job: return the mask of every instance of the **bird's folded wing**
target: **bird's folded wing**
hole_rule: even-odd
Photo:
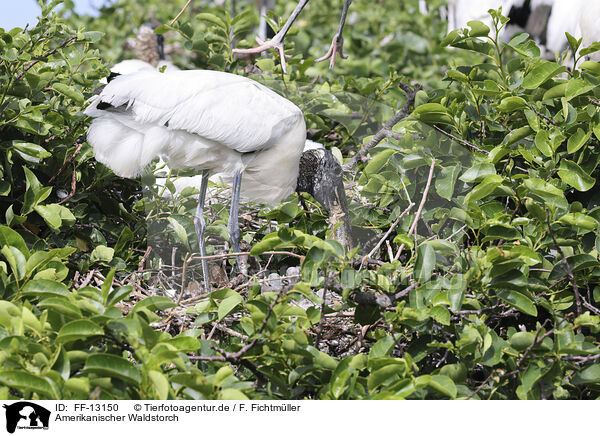
[[[172,130],[183,130],[221,144],[240,152],[251,152],[270,147],[284,134],[296,125],[303,114],[294,104],[253,80],[232,74],[201,70],[190,70],[186,71],[175,71],[169,74],[147,71],[120,76],[106,85],[99,97],[85,113],[98,117],[98,104],[102,102],[123,109],[139,123],[143,125],[163,125]]]

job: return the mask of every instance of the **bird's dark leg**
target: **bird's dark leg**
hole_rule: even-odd
[[[309,0],[300,0],[298,4],[280,31],[269,41],[263,41],[258,38],[256,39],[260,46],[250,49],[237,49],[231,50],[235,53],[239,53],[254,54],[263,52],[272,48],[276,49],[279,51],[283,73],[287,73],[284,50],[283,41],[289,29]]]
[[[335,65],[336,54],[340,56],[343,60],[347,58],[343,53],[343,30],[348,10],[352,0],[345,0],[339,25],[338,31],[334,37],[333,37],[331,45],[328,51],[324,56],[319,58],[314,61],[319,62],[330,58],[330,69],[333,69],[334,63]]]
[[[206,197],[207,186],[209,175],[209,170],[203,170],[199,197],[194,222],[201,255],[203,257],[202,261],[202,270],[205,288],[206,293],[210,290],[210,279],[207,259],[205,259],[206,255],[205,237],[206,223],[204,216],[204,205]]]
[[[232,199],[228,227],[231,243],[234,253],[240,253],[240,241],[241,233],[239,227],[239,206],[242,176],[241,170],[233,174]],[[240,262],[240,256],[237,256],[237,264],[240,272],[245,273],[246,267]]]

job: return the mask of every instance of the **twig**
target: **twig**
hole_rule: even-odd
[[[423,87],[419,84],[415,84],[412,90],[408,84],[401,83],[400,86],[407,93],[407,99],[402,109],[393,116],[373,137],[365,146],[352,157],[343,167],[344,171],[349,171],[359,162],[364,162],[367,160],[366,156],[369,151],[380,143],[384,139],[389,136],[389,132],[391,132],[393,127],[401,120],[407,117],[410,113],[410,108],[414,103],[415,94]]]
[[[72,172],[71,185],[71,189],[68,195],[57,204],[61,204],[67,201],[71,198],[72,198],[75,193],[76,189],[76,177],[75,166],[73,163],[72,168]]]
[[[74,159],[78,154],[79,153],[84,141],[85,138],[82,134],[74,143],[78,145],[73,153],[62,166],[57,173],[53,176],[52,176],[48,182],[49,184],[53,182],[66,168],[66,167],[72,163]]]
[[[138,268],[136,276],[137,276],[136,284],[138,288],[141,288],[141,281],[140,277],[142,274],[144,265],[149,255],[152,250],[152,246],[148,246],[138,265]]]
[[[582,356],[565,356],[561,357],[561,360],[570,361],[577,361],[577,364],[581,364],[600,359],[600,354],[594,354],[596,355]]]
[[[314,347],[319,350],[319,345],[321,336],[325,310],[326,306],[327,293],[331,285],[332,275],[326,274],[324,282],[323,293],[321,308],[321,315],[319,321],[317,325],[317,333],[314,342]]]
[[[187,2],[175,17],[169,24],[171,26],[174,24],[183,13],[187,7],[188,7],[192,0],[188,0]]]
[[[538,330],[535,335],[534,339],[531,345],[528,346],[521,357],[516,363],[517,370],[519,368],[520,368],[521,363],[524,361],[527,356],[536,345],[540,343],[547,337],[554,333],[554,328],[548,331],[543,335],[540,337],[538,337],[541,330]],[[549,321],[548,319],[544,324]]]
[[[592,305],[584,299],[582,295],[581,300],[582,298],[582,303],[584,307],[590,310],[597,315],[600,315],[600,310]]]
[[[562,257],[562,262],[564,263],[567,270],[567,273],[572,284],[573,292],[575,296],[577,313],[578,315],[582,315],[581,299],[580,295],[573,272],[570,265],[567,260],[566,256],[561,246],[559,245],[553,232],[550,220],[550,213],[551,212],[547,211],[547,219],[548,231],[552,239],[556,249],[561,253]]]
[[[244,335],[224,326],[217,322],[215,322],[214,325],[215,328],[230,335],[247,341],[249,339],[248,336]]]
[[[235,257],[243,255],[250,255],[250,252],[239,252],[237,253],[224,253],[215,255],[203,256],[198,256],[194,255],[190,257],[190,260],[215,259],[219,259],[231,257]],[[278,254],[287,255],[301,259],[303,261],[305,257],[296,253],[285,251],[266,251],[259,254],[262,255],[267,255]]]
[[[600,102],[590,97],[589,100],[590,103],[596,106],[600,107]]]
[[[66,47],[69,43],[76,39],[77,39],[77,35],[73,35],[62,43],[57,47],[40,56],[41,59],[38,59],[29,63],[14,79],[13,83],[21,79],[24,74],[41,60],[56,53],[60,49]]]
[[[215,351],[219,352],[222,356],[189,356],[190,360],[207,361],[227,361],[236,364],[241,363],[242,358],[246,352],[253,348],[257,344],[262,342],[256,337],[249,343],[236,352],[234,353],[228,352],[214,345],[212,347]],[[266,327],[268,321],[273,311],[275,305],[279,302],[279,298],[282,293],[280,292],[278,296],[268,307],[267,312],[259,330],[256,334],[260,336]]]
[[[485,154],[489,154],[489,152],[485,150],[481,149],[475,145],[467,141],[462,139],[455,136],[435,125],[433,125],[433,128],[439,132],[452,139],[460,143],[478,151]]]
[[[414,220],[408,233],[409,239],[411,235],[414,231],[416,238],[416,232],[417,224],[420,218],[420,216],[427,198],[428,193],[431,183],[435,166],[435,159],[432,160],[429,173],[428,178],[424,192],[418,209]],[[394,258],[396,261],[400,256],[400,254],[405,245],[403,242],[398,249]]]
[[[476,395],[487,383],[493,377],[497,370],[493,369],[495,370],[492,370],[489,376],[472,392],[465,398],[468,399],[469,399]]]
[[[402,212],[394,222],[376,245],[365,257],[370,258],[375,254],[379,248],[383,243],[389,236],[399,223],[403,216],[411,210],[414,205],[415,204],[411,202],[407,208]]]
[[[534,113],[543,118],[550,123],[555,126],[559,125],[558,124],[548,116],[544,114],[543,114],[537,110],[533,106],[529,106],[529,110],[530,108]]]

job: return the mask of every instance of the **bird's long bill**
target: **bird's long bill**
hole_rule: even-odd
[[[334,236],[337,241],[340,242],[346,251],[350,250],[352,247],[351,226],[350,222],[346,196],[343,181],[340,179],[332,191],[332,196],[329,213],[329,226],[333,231]]]

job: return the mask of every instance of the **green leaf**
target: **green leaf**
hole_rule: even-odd
[[[557,188],[553,185],[541,179],[537,178],[528,178],[523,181],[524,186],[528,189],[533,193],[543,198],[560,197],[564,197],[563,192]]]
[[[61,227],[62,223],[59,212],[56,207],[50,207],[59,205],[51,205],[47,206],[43,205],[34,205],[34,210],[41,216],[51,229],[57,230]]]
[[[113,259],[114,253],[114,249],[103,245],[98,245],[100,246],[95,247],[90,256],[90,262],[100,262],[109,263]]]
[[[417,258],[415,266],[415,277],[418,282],[423,283],[429,281],[432,275],[434,268],[436,264],[436,257],[435,250],[429,245],[421,245],[417,250]]]
[[[92,354],[87,359],[83,371],[85,373],[93,373],[97,374],[121,379],[128,383],[132,383],[136,386],[140,384],[142,380],[141,374],[138,368],[134,367],[128,360],[111,354]]]
[[[514,112],[526,108],[527,104],[526,100],[520,97],[514,96],[503,99],[497,107],[498,110],[502,112]]]
[[[442,375],[431,375],[430,380],[429,378],[428,386],[432,388],[446,396],[450,398],[455,398],[457,394],[457,389],[453,381],[449,377]]]
[[[448,124],[454,125],[454,120],[448,112],[446,108],[440,104],[436,103],[427,103],[418,107],[413,111],[412,116],[417,119],[427,124],[433,124],[437,123]]]
[[[59,395],[52,384],[45,378],[22,371],[14,370],[9,370],[5,371],[0,371],[0,385],[7,386],[21,393],[20,397],[28,397],[33,394],[37,394],[44,399],[52,399],[57,400],[59,399]],[[28,396],[24,394],[28,392]]]
[[[24,240],[19,233],[8,227],[0,224],[0,246],[12,246],[18,249],[25,257],[25,258],[29,258],[30,254],[26,244]]]
[[[82,104],[84,101],[84,96],[79,90],[74,87],[65,84],[60,82],[58,82],[53,84],[52,88],[61,94],[62,94],[78,103]]]
[[[208,13],[200,13],[195,16],[196,20],[202,21],[206,21],[213,24],[222,29],[225,30],[227,29],[227,26],[225,22],[220,18],[215,15]]]
[[[496,170],[494,165],[490,163],[486,162],[482,162],[474,165],[468,169],[461,175],[459,179],[467,183],[479,182],[484,178],[489,175],[496,174]]]
[[[38,303],[38,307],[44,309],[49,309],[58,313],[70,319],[80,319],[82,316],[82,312],[77,306],[70,302],[66,298],[62,297],[48,297],[50,298],[45,298]]]
[[[453,196],[456,180],[460,171],[459,165],[453,165],[446,167],[442,168],[438,177],[436,177],[435,184],[436,191],[440,197],[450,200]]]
[[[106,303],[106,308],[110,307],[114,305],[128,296],[133,291],[133,286],[121,286],[113,290],[108,296]]]
[[[566,183],[579,191],[585,192],[592,188],[595,184],[595,179],[589,175],[578,165],[574,162],[562,158],[558,173],[559,177]]]
[[[480,184],[476,186],[466,195],[465,200],[466,203],[479,200],[491,194],[497,187],[501,185],[503,181],[503,177],[499,175],[494,174],[492,175],[486,176]]]
[[[157,394],[155,398],[159,400],[163,400],[163,401],[168,399],[169,391],[169,383],[167,379],[163,373],[153,370],[148,371],[148,375],[153,386]]]
[[[578,128],[575,134],[571,135],[568,140],[567,145],[567,149],[568,153],[574,153],[587,143],[591,136],[592,132],[591,130],[586,133],[582,128]]]
[[[468,21],[467,24],[471,29],[469,32],[469,36],[472,37],[481,37],[486,36],[490,33],[490,28],[482,22],[480,21]]]
[[[387,364],[371,371],[367,378],[367,387],[372,390],[392,380],[396,380],[398,377],[402,377],[406,372],[406,362],[401,359],[395,359],[387,358],[390,360],[386,360]]]
[[[378,174],[383,167],[387,164],[392,156],[398,152],[392,148],[387,148],[380,152],[375,155],[369,162],[364,169],[363,172],[366,175]]]
[[[532,128],[529,126],[524,126],[513,131],[506,136],[502,143],[504,145],[510,145],[521,140],[525,138],[533,132]],[[524,111],[527,112],[529,111]]]
[[[20,280],[24,278],[26,273],[26,259],[22,252],[15,247],[11,246],[3,246],[0,251],[4,256],[11,268],[11,269],[17,280]]]
[[[190,249],[187,232],[182,224],[178,222],[178,220],[174,217],[167,217],[167,219],[174,231],[176,239],[180,242],[190,251]]]
[[[21,153],[38,159],[42,159],[51,156],[51,153],[47,151],[42,147],[37,144],[28,142],[18,141],[12,141],[12,147]]]
[[[445,307],[441,306],[436,306],[429,310],[429,312],[431,317],[439,323],[448,326],[450,325],[450,312]]]
[[[600,76],[600,63],[599,63],[592,61],[584,61],[580,66],[581,69],[592,74],[596,76]]]
[[[496,293],[498,297],[521,312],[534,317],[538,315],[537,309],[535,305],[531,299],[523,294],[517,291],[509,290],[498,290]]]
[[[89,320],[82,319],[73,321],[72,321],[62,326],[58,333],[56,340],[59,343],[65,343],[80,340],[85,340],[94,336],[103,335],[104,333],[103,329],[95,323]]]
[[[600,383],[600,364],[593,364],[580,371],[575,373],[572,381],[576,385],[582,385],[582,384],[586,385],[594,383]]]
[[[176,307],[176,305],[170,298],[162,296],[151,296],[141,300],[136,304],[132,310],[133,313],[142,309],[146,309],[151,311],[164,310],[169,308]]]
[[[62,283],[50,280],[42,279],[28,281],[21,291],[21,295],[27,295],[39,297],[53,297],[55,296],[68,297],[70,294],[67,287]]]
[[[550,157],[553,155],[553,150],[551,146],[548,132],[544,130],[539,130],[535,137],[535,145],[538,150],[545,156]]]
[[[576,227],[586,231],[592,231],[597,227],[598,223],[592,216],[586,215],[582,213],[577,212],[575,213],[569,213],[562,216],[558,221],[564,224]]]
[[[237,306],[243,302],[243,298],[237,293],[226,298],[219,304],[218,311],[218,320],[220,321],[233,311]]]
[[[553,62],[544,61],[543,63],[536,67],[525,76],[523,80],[522,87],[526,89],[533,89],[538,88],[545,82],[555,76],[561,73],[566,71],[566,67],[557,64]]]

